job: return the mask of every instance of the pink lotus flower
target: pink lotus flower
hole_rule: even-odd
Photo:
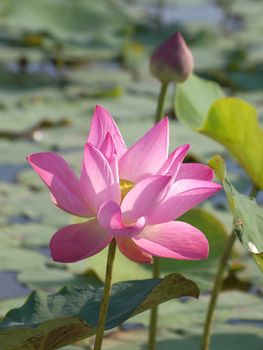
[[[189,148],[189,145],[180,146],[168,156],[168,118],[164,119],[153,127],[131,147],[127,149],[119,130],[109,113],[101,107],[97,106],[93,117],[87,142],[84,148],[84,157],[80,177],[77,177],[63,158],[57,154],[49,152],[38,153],[28,156],[28,161],[50,190],[52,200],[56,206],[73,215],[88,218],[86,222],[63,227],[55,233],[50,242],[51,254],[54,260],[61,262],[74,262],[94,255],[102,250],[115,238],[119,248],[125,256],[134,261],[142,263],[152,263],[152,256],[189,260],[206,258],[208,254],[208,242],[203,233],[189,224],[173,220],[221,189],[221,185],[211,182],[213,175],[212,169],[200,164],[181,164]]]
[[[163,83],[168,83],[172,81],[179,82],[184,82],[188,77],[192,73],[194,64],[192,54],[190,50],[186,44],[183,38],[179,32],[176,32],[166,40],[159,45],[154,51],[151,56],[150,63],[150,69],[152,74]]]

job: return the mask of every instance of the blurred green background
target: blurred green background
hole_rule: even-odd
[[[201,76],[219,82],[228,94],[238,96],[255,105],[262,121],[263,113],[263,0],[99,0],[0,0],[0,282],[0,318],[11,308],[22,304],[31,289],[40,288],[52,292],[67,284],[82,286],[88,283],[100,284],[104,274],[105,252],[80,263],[64,265],[54,263],[49,257],[48,242],[53,233],[60,227],[75,220],[53,206],[43,184],[26,163],[25,156],[30,153],[49,150],[61,153],[78,172],[91,117],[96,104],[101,104],[111,112],[118,124],[129,146],[152,126],[160,83],[150,76],[148,64],[150,54],[156,45],[177,30],[181,32],[193,53],[195,62],[195,72]],[[210,258],[206,261],[192,263],[188,262],[162,261],[163,274],[176,270],[199,283],[202,293],[199,301],[192,300],[172,301],[161,306],[158,349],[168,350],[177,349],[184,350],[197,349],[216,265],[223,248],[226,235],[231,229],[231,219],[223,192],[183,219],[201,228],[208,236],[211,248]],[[262,276],[252,261],[238,244],[227,273],[215,320],[212,350],[230,349],[235,350],[263,350],[263,308],[262,303],[263,289]],[[191,143],[191,158],[205,163],[211,156],[220,153],[226,159],[232,181],[241,192],[249,193],[250,183],[243,171],[233,162],[220,145],[180,124],[177,120],[173,105],[175,87],[171,84],[164,111],[170,118],[170,137],[171,149],[182,143]],[[133,319],[120,330],[112,330],[105,342],[104,349],[146,349],[148,312]],[[119,255],[115,266],[115,281],[151,277],[150,268],[136,264]],[[64,349],[87,349],[92,339]],[[258,196],[259,203],[263,203],[263,196]]]

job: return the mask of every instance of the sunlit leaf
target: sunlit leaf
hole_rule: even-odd
[[[251,178],[253,182],[261,188],[263,188],[263,130],[259,124],[256,110],[253,106],[242,100],[237,98],[222,98],[224,99],[217,100],[211,107],[204,124],[200,130],[201,132],[206,134],[224,145],[235,157]]]
[[[224,96],[223,92],[219,85],[213,82],[202,79],[197,76],[193,74],[185,83],[178,84],[176,89],[175,106],[176,114],[181,121],[189,126],[194,129],[199,129],[203,124],[208,112],[210,107],[214,101]]]
[[[217,84],[203,80],[194,76],[192,78],[177,87],[175,103],[176,111],[179,118],[190,127],[208,136],[222,144],[234,155],[238,162],[246,171],[252,180],[258,187],[263,188],[263,174],[262,170],[263,164],[263,129],[260,127],[256,111],[254,107],[241,99],[235,98],[222,97],[222,92]]]

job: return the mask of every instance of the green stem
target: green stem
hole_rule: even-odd
[[[109,246],[108,253],[106,270],[104,287],[103,296],[100,309],[98,325],[94,347],[94,350],[101,350],[103,338],[104,331],[106,320],[109,303],[110,298],[110,294],[112,281],[112,277],[113,265],[115,257],[116,249],[116,243],[114,239],[113,239]]]
[[[210,343],[211,339],[211,329],[213,317],[219,294],[222,287],[224,273],[234,245],[236,238],[236,234],[233,230],[226,243],[225,249],[219,263],[217,272],[215,278],[213,287],[207,311],[204,329],[201,345],[201,350],[209,350]],[[252,189],[249,196],[256,197],[259,190],[257,186],[253,185]]]
[[[154,307],[151,309],[150,318],[149,334],[148,343],[148,350],[155,350],[156,346],[156,335],[157,325],[158,311],[158,307]],[[160,274],[160,259],[157,257],[154,258],[153,267],[153,278],[159,278]]]
[[[149,333],[148,344],[148,350],[155,350],[156,346],[156,332],[157,328],[158,308],[154,306],[151,310],[150,317]],[[158,122],[162,119],[165,99],[168,85],[168,83],[161,83],[161,86],[158,98],[158,100],[156,112],[155,121]],[[155,257],[153,263],[153,278],[159,278],[160,274],[160,259],[157,257]]]
[[[155,121],[156,123],[160,121],[163,117],[163,113],[165,98],[167,90],[168,84],[169,83],[161,83],[161,87],[158,98],[158,102],[156,112]]]
[[[209,348],[211,336],[211,331],[212,321],[219,293],[221,289],[222,285],[225,268],[229,259],[235,242],[236,236],[235,232],[233,230],[226,244],[225,250],[221,258],[216,275],[214,282],[213,288],[207,312],[204,330],[201,346],[201,350],[208,350]]]

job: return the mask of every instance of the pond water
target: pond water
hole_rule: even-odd
[[[27,296],[30,291],[30,289],[18,283],[16,279],[17,273],[15,272],[6,272],[0,271],[0,282],[1,280],[0,287],[0,299],[11,298],[21,296]]]
[[[11,183],[16,181],[16,177],[19,172],[23,170],[28,168],[28,166],[27,164],[23,165],[19,164],[18,165],[14,164],[0,164],[0,181],[8,182],[12,182]]]

